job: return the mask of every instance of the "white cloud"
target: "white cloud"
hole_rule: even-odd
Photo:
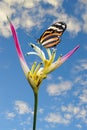
[[[81,23],[82,21],[82,31],[85,33],[87,33],[87,0],[78,0],[78,3],[76,7],[77,9],[76,9],[79,15],[80,15],[82,19]],[[77,7],[78,7],[79,8],[77,8]]]
[[[79,0],[79,2],[83,3],[81,4],[86,4],[87,6],[87,0]]]
[[[64,104],[61,108],[61,110],[64,114],[66,118],[70,119],[70,123],[72,120],[72,119],[79,120],[81,120],[85,123],[87,123],[87,112],[86,107],[80,106],[79,105],[75,106],[74,104],[69,104],[68,106],[64,106]]]
[[[82,71],[83,71],[87,70],[87,59],[83,59],[81,60],[77,63],[77,64],[74,69],[75,72]]]
[[[57,123],[60,124],[68,124],[70,121],[67,119],[66,119],[57,113],[50,113],[45,119],[47,122],[55,124]]]
[[[79,84],[81,86],[85,86],[86,88],[87,84],[87,74],[84,74],[77,76],[75,79],[74,83]],[[80,89],[81,91],[81,87],[78,91],[78,93]]]
[[[83,30],[86,34],[87,32],[87,10],[82,16],[84,22],[83,26]]]
[[[54,22],[58,21],[62,21],[66,22],[67,26],[67,31],[71,33],[71,35],[72,33],[74,37],[76,34],[79,34],[77,33],[81,31],[82,24],[80,20],[76,17],[72,15],[70,16],[71,15],[67,15],[69,14],[65,12],[63,8],[62,7],[62,11],[57,12],[59,11],[57,11],[53,8],[52,10],[50,9],[46,11],[46,13],[52,16],[55,16],[55,21]]]
[[[15,12],[14,8],[9,7],[9,5],[7,5],[4,1],[0,1],[0,10],[1,8],[0,15],[0,35],[7,37],[11,36],[10,35],[9,26],[8,28],[7,21],[6,15],[7,17],[7,15],[10,16],[15,13]]]
[[[73,17],[68,16],[67,23],[68,28],[67,28],[69,32],[71,32],[73,35],[74,36],[77,34],[79,34],[77,33],[81,31],[81,24],[78,19],[72,16]]]
[[[39,1],[37,0],[32,0],[34,1],[30,0],[29,1],[25,0],[12,0],[14,1],[10,0],[3,0],[4,2],[5,3],[10,6],[14,6],[15,8],[15,6],[24,7],[28,9],[33,7],[34,5],[35,7],[35,3]]]
[[[69,81],[64,81],[58,84],[49,84],[47,88],[47,91],[50,96],[56,96],[61,95],[65,93],[72,88],[72,83]]]
[[[78,113],[77,118],[83,118],[81,119],[85,120],[87,115],[87,111],[85,109],[81,109],[79,115]]]
[[[74,83],[80,83],[81,79],[82,81],[82,76],[80,75],[81,76],[77,76],[75,79]]]
[[[26,102],[25,102],[18,100],[19,101],[15,101],[15,110],[19,113],[17,114],[22,114],[20,115],[25,114],[32,113],[32,110],[31,109]]]
[[[41,108],[37,111],[41,114],[43,114],[44,110],[45,109]]]
[[[9,119],[14,119],[15,115],[16,117],[15,113],[11,112],[6,112],[6,118]]]
[[[43,0],[44,2],[49,4],[56,8],[62,7],[63,1],[64,0]]]
[[[64,118],[68,120],[71,120],[72,116],[71,114],[67,113],[65,115],[64,113]]]
[[[61,20],[66,22],[68,27],[67,30],[75,35],[83,29],[85,32],[86,34],[87,32],[87,23],[86,21],[87,13],[81,14],[81,15],[83,19],[84,23],[75,16],[73,15],[70,16],[67,11],[66,13],[64,7],[63,9],[63,4],[64,0],[46,0],[48,1],[42,0],[33,0],[35,1],[30,0],[29,2],[26,0],[13,0],[15,1],[9,0],[2,0],[4,1],[0,1],[0,10],[1,8],[0,15],[0,35],[7,37],[9,37],[11,34],[9,27],[8,23],[7,25],[7,21],[6,17],[7,15],[9,16],[16,27],[16,29],[20,27],[24,28],[28,31],[30,31],[34,26],[40,28],[45,25],[42,24],[42,23],[47,21],[46,16],[51,16],[55,17],[54,21],[61,21]],[[54,7],[50,8],[45,9],[43,5],[42,7],[42,2],[48,5],[48,4]],[[47,27],[48,27],[48,23],[47,23]],[[81,3],[82,1],[78,2]],[[78,7],[79,6],[75,7],[78,8]],[[84,2],[85,4],[85,1]]]
[[[82,128],[82,125],[81,124],[77,124],[76,127],[78,128]]]
[[[13,20],[12,21],[16,27],[17,28],[20,26],[25,27],[26,24],[26,27],[30,27],[29,28],[33,26],[33,18],[31,22],[31,17],[27,14],[30,12],[26,9],[28,8],[28,10],[30,6],[31,8],[32,0],[29,2],[28,1],[29,4],[26,3],[28,2],[27,1],[23,0],[22,1],[20,0],[19,1],[17,0],[11,1],[13,0],[3,0],[5,1],[0,1],[0,10],[1,8],[0,15],[0,35],[7,37],[9,37],[11,34],[7,20],[6,16],[9,16],[10,18],[13,17]],[[23,6],[25,9],[22,9]],[[27,7],[25,6],[27,5]]]
[[[77,106],[73,106],[72,104],[67,105],[69,106],[62,106],[61,109],[63,112],[73,113],[73,115],[79,114],[80,110],[81,109]]]
[[[54,113],[50,113],[45,117],[45,121],[46,121],[50,124],[55,124],[53,125],[58,124],[66,124],[64,125],[72,123],[74,119],[76,122],[79,122],[77,121],[87,124],[87,108],[84,106],[77,104],[78,105],[73,104],[69,104],[67,105],[62,105],[60,109],[60,110],[55,111]],[[77,123],[77,125],[76,123],[76,127],[81,128],[79,127],[83,127],[81,125]]]
[[[81,104],[82,103],[86,103],[87,105],[87,89],[85,89],[81,92],[83,93],[79,96]]]
[[[58,81],[63,81],[63,77],[62,76],[58,76]]]
[[[31,117],[30,117],[26,118],[26,120],[22,121],[21,121],[20,125],[25,126],[25,125],[29,125],[31,122]]]

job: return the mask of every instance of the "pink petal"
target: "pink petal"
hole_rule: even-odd
[[[73,54],[80,46],[78,44],[74,49],[67,53],[65,56],[61,57],[50,66],[46,72],[46,74],[51,72],[56,69],[60,66]]]
[[[23,70],[27,78],[27,75],[29,71],[29,69],[25,60],[20,46],[17,35],[16,31],[13,25],[9,19],[10,26],[14,40],[15,45],[19,59]]]
[[[62,63],[66,61],[76,50],[81,46],[77,45],[75,48],[62,57],[61,60]]]

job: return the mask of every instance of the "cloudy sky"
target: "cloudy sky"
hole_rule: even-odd
[[[50,74],[47,79],[43,82],[41,87],[39,91],[39,102],[38,111],[37,126],[37,130],[80,130],[87,130],[87,0],[0,0],[0,130],[32,130],[33,112],[33,93],[25,77],[20,65],[16,52],[13,39],[11,33],[10,28],[6,16],[9,16],[16,29],[21,45],[24,55],[29,51],[31,51],[29,44],[31,42],[38,45],[33,37],[39,38],[44,31],[46,29],[53,23],[60,21],[64,21],[67,25],[67,29],[64,33],[62,37],[61,43],[57,47],[57,55],[65,54],[79,44],[81,46],[76,53],[58,69]],[[34,60],[40,61],[36,56],[32,56],[28,57],[25,56],[27,62],[30,67]]]

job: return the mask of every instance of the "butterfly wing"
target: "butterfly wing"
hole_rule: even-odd
[[[66,24],[62,22],[58,22],[56,23],[51,25],[41,36],[38,40],[41,45],[42,43],[42,47],[43,46],[46,48],[50,48],[56,46],[59,42],[60,44],[60,38],[65,30],[66,28]]]

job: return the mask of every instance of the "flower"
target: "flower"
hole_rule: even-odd
[[[37,64],[36,60],[32,65],[31,70],[28,66],[26,62],[20,46],[20,45],[17,35],[16,31],[13,25],[9,19],[8,17],[7,17],[10,24],[11,31],[13,36],[15,45],[17,52],[22,68],[27,79],[30,84],[30,85],[33,90],[35,99],[34,102],[35,100],[34,107],[34,113],[33,126],[33,130],[36,130],[36,120],[37,114],[38,98],[38,92],[40,85],[42,82],[47,76],[47,75],[56,69],[60,66],[79,48],[79,45],[78,45],[73,49],[65,55],[63,56],[60,55],[55,62],[56,50],[46,49],[47,53],[48,56],[46,56],[44,52],[39,47],[34,44],[30,44],[34,51],[35,52],[28,52],[27,55],[31,55],[33,54],[39,56],[41,58],[41,62]]]
[[[47,73],[48,74],[59,67],[61,65],[79,48],[79,45],[77,45],[74,49],[69,52],[64,56],[61,56],[61,54],[55,62],[54,62],[56,54],[56,50],[52,50],[52,52],[49,48],[47,49],[46,49],[48,56],[48,60],[46,57],[44,52],[39,47],[34,44],[30,43],[32,44],[30,44],[32,48],[33,48],[35,52],[28,52],[27,55],[34,54],[40,57],[42,61],[41,63],[37,64],[37,62],[34,62],[31,68],[31,70],[28,66],[23,55],[20,45],[17,35],[16,31],[13,25],[9,19],[10,26],[14,40],[15,45],[19,59],[23,70],[27,79],[34,91],[38,91],[38,89],[44,78],[45,79],[47,77]]]

